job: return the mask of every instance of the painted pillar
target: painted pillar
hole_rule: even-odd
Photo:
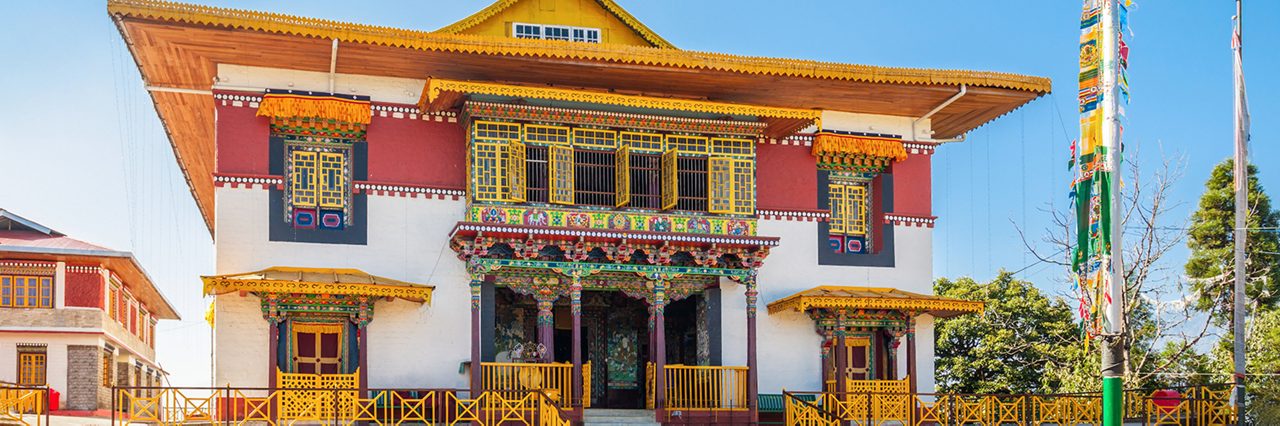
[[[836,358],[834,379],[835,381],[835,391],[839,394],[843,395],[847,390],[848,349],[846,346],[845,313],[842,309],[838,315],[837,321],[834,333]]]
[[[751,415],[751,421],[754,425],[758,421],[757,399],[758,393],[758,368],[756,347],[757,343],[757,326],[756,322],[758,293],[756,283],[755,273],[746,280],[747,288],[745,292],[747,309],[747,365],[748,369],[747,386],[747,407]]]
[[[357,331],[358,335],[359,355],[359,386],[360,394],[367,398],[368,394],[368,331],[367,324],[359,324]]]
[[[470,384],[471,398],[478,398],[482,391],[481,370],[481,349],[480,345],[481,329],[480,311],[481,293],[483,281],[483,276],[473,274],[470,284],[471,296],[471,353],[470,376]]]
[[[907,372],[909,379],[909,386],[913,393],[919,393],[917,385],[918,375],[916,371],[917,367],[916,362],[916,347],[914,325],[915,327],[915,320],[913,315],[906,333],[907,345]]]
[[[269,370],[268,379],[268,387],[274,390],[277,386],[277,373],[279,368],[278,363],[279,339],[279,327],[277,318],[268,318],[269,326],[269,349],[268,353],[269,359],[268,366]]]
[[[655,368],[654,373],[655,377],[654,402],[655,416],[657,421],[662,422],[664,416],[666,383],[665,382],[665,329],[664,310],[666,301],[664,277],[656,276],[652,283],[653,287],[654,309],[655,356],[654,361]]]
[[[580,420],[582,416],[583,400],[591,396],[583,394],[583,368],[581,348],[581,295],[582,291],[581,274],[575,270],[572,276],[572,280],[570,288],[570,296],[572,324],[572,378],[571,395],[566,396],[572,401],[575,420]]]
[[[538,342],[545,350],[543,357],[542,362],[551,362],[555,359],[554,350],[554,317],[553,308],[554,302],[558,297],[548,289],[538,289],[535,298],[538,310],[537,317],[537,330]]]
[[[821,378],[820,390],[826,391],[826,385],[828,381],[833,380],[831,376],[832,368],[830,368],[830,363],[832,360],[832,351],[834,342],[830,334],[831,333],[823,333],[823,340],[821,348],[820,360]]]

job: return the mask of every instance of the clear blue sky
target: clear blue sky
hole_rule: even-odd
[[[1031,264],[1013,227],[1015,222],[1041,236],[1049,218],[1040,209],[1066,205],[1068,143],[1077,133],[1074,97],[1079,6],[1078,1],[863,1],[619,0],[624,7],[679,48],[877,65],[992,70],[1047,76],[1055,82],[1055,92],[970,134],[968,142],[941,147],[934,159],[934,207],[939,220],[935,235],[935,276],[991,278],[1000,268],[1016,270]],[[213,249],[131,58],[107,16],[104,1],[14,2],[0,18],[0,79],[6,91],[0,119],[0,206],[86,241],[135,252],[184,317],[182,322],[161,322],[158,340],[161,361],[177,384],[200,385],[208,383],[208,329],[197,275],[213,272]],[[1131,14],[1133,32],[1130,74],[1132,97],[1125,136],[1129,160],[1153,168],[1163,156],[1185,160],[1185,171],[1172,196],[1183,205],[1170,215],[1175,222],[1189,216],[1212,166],[1231,154],[1231,63],[1229,43],[1232,0],[1194,2],[1140,1]],[[1249,0],[1246,5],[1246,65],[1254,123],[1252,160],[1260,167],[1265,188],[1280,192],[1280,125],[1270,118],[1280,112],[1280,82],[1272,71],[1280,66],[1280,27],[1280,2]],[[220,1],[209,4],[430,31],[490,4],[488,0],[368,2],[318,1]],[[1052,293],[1064,293],[1059,269],[1037,264],[1020,274]],[[1178,249],[1169,260],[1175,274],[1187,252]]]

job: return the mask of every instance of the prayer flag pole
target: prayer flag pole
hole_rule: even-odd
[[[1246,275],[1247,211],[1248,169],[1247,148],[1249,136],[1249,119],[1243,72],[1242,57],[1242,0],[1237,0],[1232,42],[1234,62],[1234,143],[1235,147],[1234,164],[1234,199],[1235,197],[1233,326],[1234,342],[1234,377],[1235,390],[1234,399],[1238,415],[1244,413],[1245,390],[1244,385],[1246,366],[1245,339],[1245,293]]]
[[[1105,153],[1105,164],[1101,183],[1107,187],[1101,201],[1108,204],[1101,209],[1110,214],[1103,214],[1099,225],[1106,228],[1110,235],[1101,248],[1103,258],[1102,273],[1106,275],[1101,299],[1104,315],[1104,320],[1101,344],[1101,367],[1103,399],[1103,426],[1121,426],[1123,421],[1123,378],[1125,370],[1124,332],[1125,328],[1124,310],[1125,282],[1122,258],[1122,222],[1120,212],[1120,172],[1122,148],[1120,140],[1119,106],[1119,88],[1120,54],[1119,39],[1121,34],[1116,0],[1103,0],[1101,19],[1101,87],[1100,100],[1103,117],[1101,128],[1102,147]]]

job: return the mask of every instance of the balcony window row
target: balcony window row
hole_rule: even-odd
[[[112,278],[108,296],[109,300],[105,307],[107,316],[118,323],[126,330],[137,337],[149,346],[154,348],[154,341],[156,320],[128,291],[123,289],[120,283]]]
[[[53,277],[44,276],[0,275],[0,307],[31,308],[53,308]]]
[[[738,215],[753,215],[755,207],[755,141],[742,138],[660,133],[477,120],[472,123],[469,171],[474,201],[553,204],[618,208],[625,207],[658,210],[694,211]]]

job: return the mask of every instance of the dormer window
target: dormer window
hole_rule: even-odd
[[[517,23],[513,24],[512,34],[517,38],[556,40],[595,43],[600,43],[600,29],[596,28],[573,27],[569,26]]]

